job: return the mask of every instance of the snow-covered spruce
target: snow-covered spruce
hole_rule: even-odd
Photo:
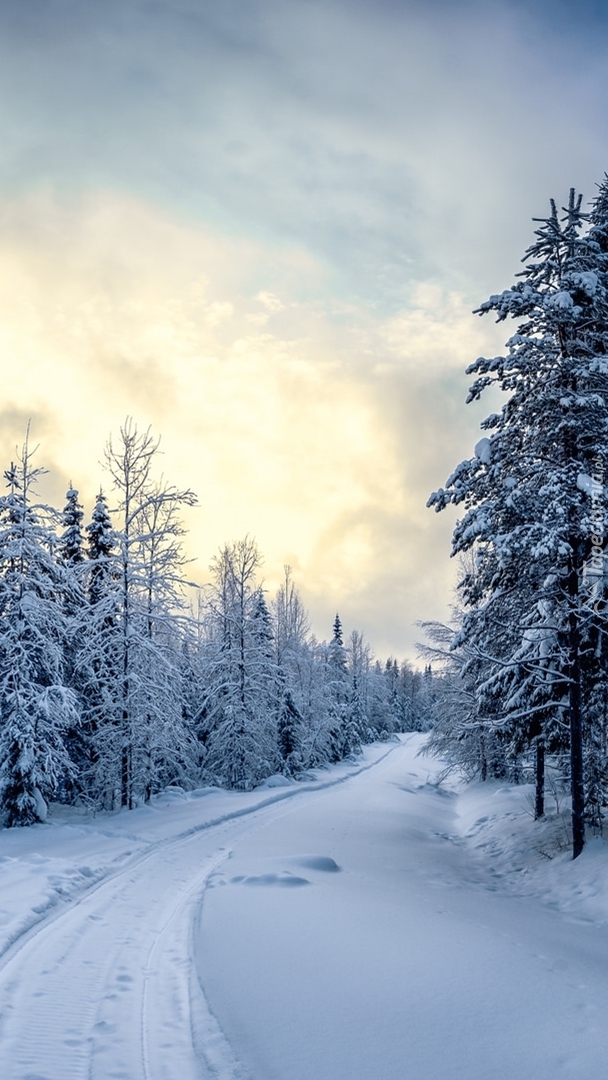
[[[67,641],[66,616],[63,603],[66,580],[65,570],[54,560],[56,514],[51,507],[34,501],[36,484],[43,470],[33,467],[27,436],[20,457],[5,473],[8,491],[0,500],[0,760],[0,800],[8,826],[31,824],[46,817],[46,802],[53,796],[61,780],[70,776],[73,770],[64,741],[66,732],[78,724],[75,694],[66,684],[64,658]]]
[[[460,582],[465,611],[456,644],[463,659],[463,676],[475,672],[476,684],[469,722],[479,733],[480,769],[484,768],[481,748],[488,736],[503,747],[503,755],[514,767],[534,748],[538,814],[542,814],[545,753],[560,755],[569,772],[572,801],[573,854],[576,858],[584,844],[585,813],[595,826],[601,823],[601,806],[606,803],[606,619],[604,569],[604,513],[601,496],[608,455],[608,179],[604,181],[588,216],[573,190],[561,215],[553,201],[549,218],[541,219],[518,282],[482,305],[478,314],[494,312],[499,322],[512,317],[518,324],[503,356],[478,359],[467,371],[476,377],[467,400],[476,401],[488,386],[496,385],[509,396],[500,413],[488,417],[481,427],[491,433],[479,442],[473,459],[460,463],[443,488],[433,494],[428,503],[439,511],[452,502],[466,511],[454,530],[453,553],[473,551],[476,558]]]

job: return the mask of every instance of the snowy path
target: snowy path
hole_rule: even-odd
[[[289,812],[291,802],[318,795],[318,791],[362,770],[361,766],[322,779],[307,790],[298,787],[233,796],[218,792],[219,799],[188,802],[173,815],[177,836],[163,835],[145,846],[127,834],[128,847],[144,848],[135,854],[121,851],[125,838],[120,830],[107,852],[126,866],[106,871],[94,886],[82,889],[66,904],[50,905],[48,916],[8,938],[0,965],[0,1075],[6,1080],[97,1080],[114,1077],[148,1080],[164,1078],[236,1077],[241,1074],[230,1049],[208,1008],[191,959],[193,951],[192,933],[208,878],[230,854],[230,845],[265,823]],[[1,838],[14,848],[46,838],[44,828],[3,833]],[[376,748],[365,768],[396,748]],[[34,868],[46,864],[45,856],[33,856]],[[113,821],[124,825],[129,815],[121,815]],[[107,822],[100,838],[107,843]],[[11,858],[9,870],[20,860]]]
[[[458,836],[457,799],[425,783],[433,764],[415,757],[417,738],[365,774],[292,809],[292,813],[250,834],[212,879],[205,898],[195,953],[212,1007],[239,1059],[247,1062],[253,1080],[554,1080],[567,1077],[587,1080],[608,1074],[608,927],[571,919],[530,899],[508,895],[492,872],[492,858],[478,862]],[[287,887],[290,874],[311,884]],[[333,859],[342,870],[332,873],[324,859]]]
[[[205,877],[226,852],[217,846],[219,826],[212,837],[197,835],[153,851],[93,889],[47,925],[43,924],[8,960],[0,976],[2,1008],[0,1040],[2,1062],[10,1065],[10,1077],[78,1078],[179,1076],[186,1080],[199,1074],[183,1030],[189,1026],[187,962],[188,935],[193,899],[204,887]],[[162,1001],[155,1000],[162,989]]]
[[[31,887],[65,864],[68,847],[88,850],[96,882],[85,889],[87,867],[75,861],[71,874],[81,885],[42,913],[40,922],[6,933],[7,946],[0,964],[0,1075],[6,1080],[411,1080],[592,1079],[604,1074],[608,1047],[608,941],[605,921],[583,921],[503,890],[487,862],[477,861],[459,833],[458,800],[425,782],[435,766],[415,757],[416,739],[404,745],[366,750],[368,768],[328,788],[329,773],[315,789],[210,796],[78,827],[63,825],[0,834],[0,889],[10,888],[11,878]],[[0,907],[0,929],[9,925],[10,907]]]

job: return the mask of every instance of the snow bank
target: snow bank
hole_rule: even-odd
[[[608,845],[603,838],[589,836],[582,855],[572,861],[571,846],[570,809],[566,798],[556,803],[549,794],[546,799],[546,817],[534,822],[534,789],[532,785],[506,785],[501,782],[478,782],[459,789],[455,801],[457,815],[454,840],[465,847],[481,880],[493,879],[496,886],[512,894],[534,898],[551,907],[603,925],[608,921]]]

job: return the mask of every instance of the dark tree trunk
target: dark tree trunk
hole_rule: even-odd
[[[542,735],[539,735],[536,740],[535,781],[535,820],[541,819],[544,815],[545,766],[545,744]]]
[[[487,779],[488,766],[485,745],[485,740],[483,732],[480,732],[479,739],[479,754],[480,776],[481,781],[485,782]]]
[[[574,553],[569,575],[568,588],[570,603],[568,644],[569,656],[568,672],[569,678],[570,759],[572,812],[573,859],[577,858],[583,850],[585,837],[584,808],[585,810],[581,694],[580,641],[580,634],[578,604],[579,580],[577,547],[573,545]]]
[[[130,753],[130,747],[126,744],[122,746],[121,757],[121,807],[131,809],[131,786]],[[124,716],[122,721],[126,723]]]

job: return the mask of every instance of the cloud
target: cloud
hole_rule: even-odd
[[[31,416],[41,460],[53,465],[54,499],[70,477],[92,499],[105,440],[129,413],[164,436],[162,466],[170,479],[198,490],[201,506],[189,514],[190,543],[201,573],[222,540],[253,532],[265,554],[268,587],[278,583],[283,562],[291,562],[306,592],[318,633],[327,634],[336,608],[384,650],[399,653],[412,645],[415,619],[444,616],[453,574],[448,555],[451,520],[425,510],[426,497],[475,446],[479,420],[495,403],[463,408],[467,382],[460,371],[480,353],[500,351],[504,331],[469,314],[489,293],[508,286],[534,231],[529,219],[575,183],[590,196],[605,167],[606,23],[588,3],[578,8],[575,34],[564,2],[555,18],[544,3],[299,0],[215,3],[205,0],[108,0],[102,5],[70,0],[6,1],[0,9],[0,89],[3,161],[0,171],[0,338],[7,423],[0,430],[0,452],[10,461],[24,416]]]
[[[439,587],[448,589],[447,533],[423,507],[429,490],[445,478],[444,453],[471,452],[476,418],[456,414],[452,393],[458,380],[461,400],[467,384],[456,371],[494,337],[471,317],[463,296],[445,296],[437,286],[419,286],[410,309],[380,317],[372,306],[347,305],[327,294],[327,268],[302,250],[227,238],[208,226],[189,226],[152,204],[106,192],[68,201],[40,194],[0,201],[0,291],[3,307],[0,336],[11,423],[2,429],[0,450],[7,460],[26,416],[33,416],[33,439],[41,441],[40,463],[52,461],[62,483],[72,478],[90,505],[101,478],[99,463],[105,441],[128,414],[163,435],[161,466],[168,479],[196,490],[201,503],[188,517],[190,552],[200,560],[193,573],[203,579],[214,551],[225,540],[253,533],[265,554],[268,588],[278,585],[284,562],[293,564],[312,609],[317,632],[327,634],[336,608],[395,653],[411,646],[413,620],[437,611]]]
[[[168,210],[212,222],[224,231],[303,247],[334,270],[334,289],[398,309],[417,280],[436,280],[455,290],[490,288],[515,266],[530,235],[529,218],[545,209],[550,194],[564,199],[572,182],[590,194],[605,166],[606,26],[586,9],[573,34],[569,24],[547,16],[547,6],[538,3],[388,4],[261,0],[257,4],[182,0],[152,5],[135,0],[74,4],[43,0],[34,7],[8,2],[0,13],[0,86],[5,104],[2,183],[12,190],[48,183],[67,191],[110,187],[164,203]]]

